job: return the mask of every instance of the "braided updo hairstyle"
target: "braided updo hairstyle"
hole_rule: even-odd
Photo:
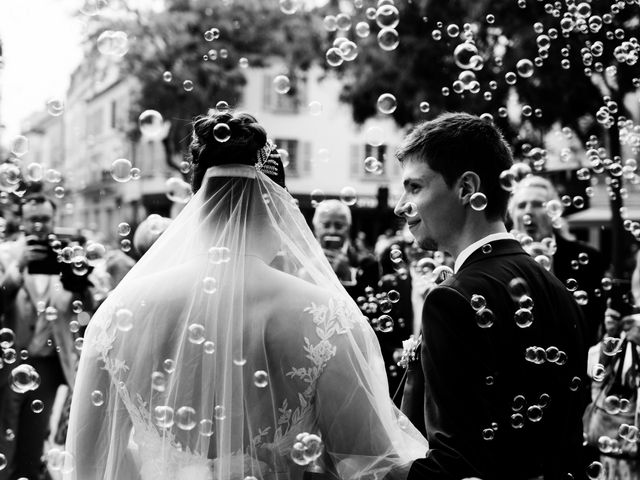
[[[252,115],[245,113],[224,112],[198,116],[194,121],[192,141],[189,146],[193,172],[191,182],[193,191],[196,192],[201,186],[205,172],[209,167],[230,164],[241,164],[253,166],[256,162],[257,151],[267,144],[267,134],[265,130]]]

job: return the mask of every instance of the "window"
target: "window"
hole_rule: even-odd
[[[387,145],[382,145],[375,147],[365,143],[364,147],[355,144],[351,146],[351,169],[350,167],[351,176],[360,179],[374,179],[385,178],[388,176],[386,160]],[[378,160],[380,167],[377,171],[369,171],[365,161],[368,157],[372,157]]]
[[[289,155],[289,163],[285,170],[286,175],[298,176],[301,172],[300,173],[299,157],[298,150],[299,144],[298,140],[292,139],[286,139],[276,138],[274,141],[278,149],[283,149],[287,151]]]
[[[88,121],[88,135],[98,136],[103,132],[104,128],[104,112],[102,108],[99,108],[89,114]]]
[[[299,107],[304,101],[306,97],[306,80],[303,78],[299,78],[291,84],[291,89],[286,93],[277,93],[272,82],[277,75],[271,74],[265,74],[263,78],[263,100],[264,110],[280,113],[298,113]]]

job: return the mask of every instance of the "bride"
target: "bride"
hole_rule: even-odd
[[[383,361],[375,334],[338,281],[290,194],[285,190],[282,164],[264,129],[247,113],[213,113],[195,120],[191,145],[194,197],[167,230],[102,305],[87,329],[71,410],[67,450],[75,464],[63,467],[68,479],[217,480],[300,479],[306,471],[334,478],[404,478],[415,458],[423,457],[427,449],[426,441],[389,400]]]

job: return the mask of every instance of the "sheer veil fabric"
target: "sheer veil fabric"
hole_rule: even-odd
[[[383,360],[373,331],[339,283],[290,194],[251,165],[211,166],[198,193],[98,310],[87,329],[72,404],[67,447],[76,465],[64,469],[66,479],[155,480],[299,479],[312,459],[312,467],[341,478],[405,478],[412,460],[425,455],[428,443],[389,400]],[[323,449],[299,450],[303,431],[321,437]]]

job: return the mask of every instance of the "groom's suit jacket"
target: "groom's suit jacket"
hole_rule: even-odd
[[[581,458],[582,432],[581,418],[588,397],[585,392],[587,352],[583,343],[581,309],[563,284],[532,259],[515,240],[498,240],[491,243],[491,251],[487,248],[475,251],[463,264],[458,272],[429,293],[424,304],[422,324],[423,340],[420,351],[421,368],[411,370],[408,384],[415,390],[403,400],[404,411],[416,425],[424,421],[430,446],[426,458],[415,460],[408,479],[458,479],[475,476],[484,479],[531,479],[543,475],[545,479],[586,478]],[[517,325],[515,318],[523,288],[533,300],[533,323],[525,329]],[[479,315],[470,302],[474,294],[485,298],[484,322],[478,323]],[[555,359],[560,351],[566,355],[566,361],[551,362],[540,349],[546,349],[550,358]]]

